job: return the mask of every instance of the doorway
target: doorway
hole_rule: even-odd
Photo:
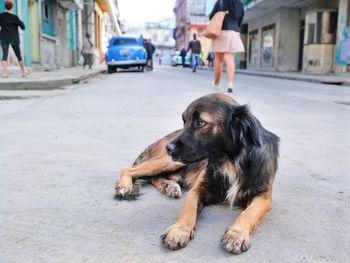
[[[300,21],[300,28],[299,41],[300,39],[299,46],[299,52],[298,67],[298,71],[302,71],[303,67],[303,60],[304,44],[305,26],[305,20],[301,20],[303,21]]]
[[[28,6],[29,26],[28,26],[30,37],[30,53],[31,63],[38,64],[40,63],[40,41],[39,31],[38,10],[38,1],[28,0]]]

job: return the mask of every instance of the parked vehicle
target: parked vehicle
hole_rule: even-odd
[[[182,66],[182,59],[180,55],[180,51],[175,51],[175,52],[172,57],[171,63],[173,64],[170,64],[174,67],[178,66]],[[190,56],[189,51],[185,58],[185,65],[186,67],[190,67]]]
[[[119,36],[110,38],[108,50],[105,57],[106,58],[106,62],[108,69],[108,73],[113,73],[117,71],[117,68],[128,69],[131,67],[137,67],[139,71],[143,72],[145,67],[147,64],[147,54],[146,50],[143,45],[142,39],[138,37],[126,36]]]

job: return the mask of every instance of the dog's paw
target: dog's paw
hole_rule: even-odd
[[[228,229],[225,233],[221,241],[221,244],[226,251],[230,253],[236,254],[240,254],[246,251],[250,248],[250,241],[249,234],[246,234],[238,230],[232,229]]]
[[[168,182],[165,188],[165,195],[171,198],[177,199],[181,197],[182,195],[182,193],[180,185],[174,181],[168,181]]]
[[[194,238],[194,231],[192,230],[187,230],[186,228],[176,224],[175,224],[171,226],[161,235],[162,242],[166,248],[173,250],[176,250],[182,248],[186,246],[190,240]]]
[[[139,185],[133,185],[133,183],[131,179],[124,179],[123,176],[121,180],[116,182],[115,191],[115,198],[118,199],[126,200],[130,199],[134,199],[139,195],[140,187]]]

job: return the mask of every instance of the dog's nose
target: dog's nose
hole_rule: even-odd
[[[166,151],[167,149],[168,154],[172,154],[175,150],[175,148],[176,148],[174,143],[171,143],[166,146]]]

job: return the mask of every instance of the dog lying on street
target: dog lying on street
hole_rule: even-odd
[[[162,193],[173,198],[179,198],[182,194],[180,185],[188,189],[178,220],[166,230],[161,237],[163,243],[168,249],[175,250],[185,247],[194,236],[194,231],[197,215],[203,206],[226,202],[233,206],[237,206],[244,209],[235,221],[224,234],[221,241],[223,248],[230,253],[239,254],[248,250],[250,246],[250,236],[255,227],[272,206],[272,186],[277,168],[279,141],[277,136],[263,128],[259,121],[252,115],[246,105],[240,105],[229,96],[217,93],[201,97],[190,104],[182,116],[184,124],[183,128],[168,135],[149,146],[136,160],[133,167],[124,170],[116,184],[116,195],[125,198],[135,196],[140,189],[137,179],[146,179]]]

